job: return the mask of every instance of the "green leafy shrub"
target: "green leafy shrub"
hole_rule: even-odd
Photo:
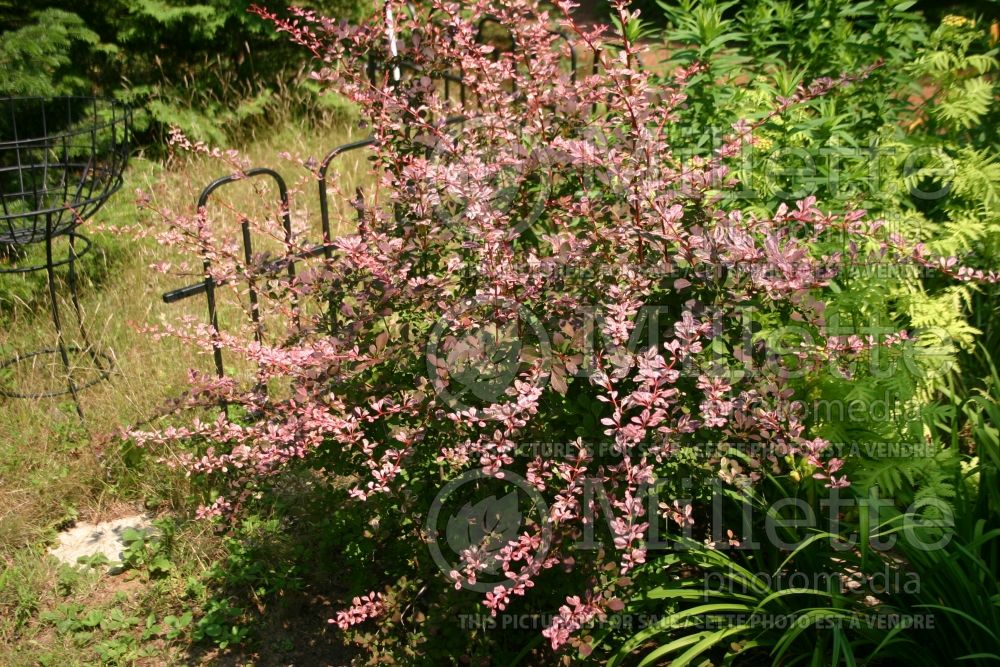
[[[857,404],[860,412],[845,420],[827,410],[814,410],[812,427],[832,441],[859,444],[862,453],[848,464],[855,498],[892,498],[879,520],[860,512],[843,515],[836,535],[802,532],[791,542],[802,546],[782,553],[768,544],[725,551],[689,543],[636,576],[642,593],[628,602],[626,613],[658,613],[660,620],[634,633],[603,631],[614,662],[696,664],[700,661],[835,664],[988,664],[997,653],[997,505],[994,481],[997,413],[995,286],[972,287],[941,276],[914,273],[905,281],[897,270],[871,271],[841,274],[827,305],[830,316],[849,322],[913,327],[924,355],[915,366],[896,365],[892,374],[858,372],[849,386],[816,377],[814,407]],[[666,10],[671,64],[706,63],[686,111],[698,128],[725,126],[734,116],[759,114],[810,76],[834,73],[846,63],[879,60],[885,64],[857,88],[812,102],[759,128],[759,154],[746,157],[742,173],[762,214],[784,196],[812,194],[828,205],[860,205],[886,219],[900,234],[961,255],[975,266],[998,266],[996,95],[996,38],[972,18],[952,15],[929,27],[910,3],[818,2],[682,3]],[[866,536],[896,534],[908,502],[935,509],[928,514],[955,524],[946,545],[928,551],[903,538],[889,553],[870,550]],[[736,501],[753,503],[759,518],[777,503],[800,498],[822,517],[821,498],[804,487],[808,471],[792,471]],[[873,574],[880,569],[917,585],[866,595],[818,584],[849,573]],[[938,625],[880,627],[863,618],[922,617]],[[917,453],[885,456],[864,451],[864,446],[909,443]],[[712,134],[701,130],[686,137],[695,153],[712,148]],[[836,550],[828,546],[853,533],[861,535],[860,549]],[[747,527],[737,513],[725,525]],[[976,353],[978,339],[992,341]],[[766,625],[782,617],[786,626]]]
[[[170,126],[180,127],[191,137],[218,144],[232,140],[236,131],[298,117],[320,120],[344,113],[344,106],[322,102],[315,89],[304,81],[304,57],[280,39],[258,17],[247,12],[251,4],[243,0],[39,0],[27,14],[20,7],[0,5],[0,70],[6,74],[0,81],[0,95],[102,94],[115,96],[137,107],[136,128],[143,141],[162,140]],[[343,20],[355,20],[371,8],[354,0],[318,0],[311,5]],[[274,0],[259,4],[283,12],[286,3]]]
[[[89,88],[88,83],[79,70],[73,67],[77,59],[73,56],[87,55],[101,44],[99,35],[89,28],[78,15],[61,9],[54,8],[31,12],[28,25],[7,29],[0,33],[0,72],[3,76],[2,94],[7,95],[45,96],[85,91]]]
[[[904,237],[919,239],[934,251],[962,255],[972,265],[993,268],[1000,262],[996,249],[999,238],[997,188],[995,75],[996,48],[985,26],[965,17],[949,16],[933,30],[913,8],[915,3],[841,3],[818,0],[799,4],[765,1],[740,4],[693,1],[665,9],[670,24],[664,35],[670,47],[669,66],[705,62],[704,70],[694,81],[685,127],[724,128],[737,117],[759,115],[810,77],[828,75],[863,62],[884,62],[864,84],[803,106],[760,127],[758,144],[745,156],[741,174],[747,187],[735,196],[763,215],[785,197],[813,195],[832,206],[856,205],[885,220]],[[976,287],[914,272],[905,281],[890,267],[861,267],[841,275],[828,307],[841,321],[912,328],[918,337],[925,369],[876,380],[860,378],[848,395],[822,394],[819,401],[884,399],[909,414],[908,426],[893,418],[869,420],[852,434],[837,426],[826,434],[842,442],[848,435],[898,439],[900,426],[919,439],[922,428],[921,406],[931,407],[933,394],[976,361],[971,354],[978,336],[998,340],[990,315],[996,310],[995,285]],[[716,134],[702,130],[679,135],[696,154],[710,150]],[[987,370],[979,366],[971,377],[982,377]]]

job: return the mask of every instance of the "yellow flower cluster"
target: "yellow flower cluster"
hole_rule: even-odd
[[[944,17],[941,22],[943,26],[959,28],[966,27],[970,27],[975,25],[975,21],[963,16],[950,14]]]

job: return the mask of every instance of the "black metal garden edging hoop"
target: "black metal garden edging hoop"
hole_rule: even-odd
[[[22,274],[44,270],[46,274],[51,317],[56,333],[56,346],[18,354],[0,361],[0,371],[48,354],[58,354],[65,370],[66,389],[26,392],[0,389],[0,396],[15,398],[38,398],[71,395],[78,413],[82,417],[77,392],[109,377],[113,362],[109,353],[96,351],[89,342],[79,301],[75,261],[91,248],[91,241],[75,230],[81,222],[95,214],[113,193],[123,186],[123,173],[130,153],[131,109],[116,100],[78,96],[55,97],[0,97],[0,250],[16,259],[29,246],[45,243],[45,263],[23,266],[0,265],[0,274]],[[55,268],[67,265],[67,282],[83,345],[70,345],[65,342],[56,294]],[[69,355],[88,355],[96,369],[95,377],[80,383],[74,377]],[[65,259],[55,258],[53,243],[60,237],[68,239],[68,251]]]

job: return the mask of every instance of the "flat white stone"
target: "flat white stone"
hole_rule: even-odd
[[[79,565],[78,558],[102,554],[113,563],[108,570],[111,575],[122,571],[117,565],[123,558],[124,543],[121,536],[128,529],[151,531],[153,527],[149,515],[140,514],[100,523],[78,522],[71,528],[58,534],[58,545],[50,549],[49,553],[64,563],[75,566]]]

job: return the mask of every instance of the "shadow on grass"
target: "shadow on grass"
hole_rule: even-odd
[[[388,664],[428,665],[461,664],[480,666],[554,664],[540,633],[543,626],[504,627],[499,623],[469,624],[469,619],[489,619],[481,592],[453,590],[429,557],[422,558],[423,540],[419,508],[424,504],[417,493],[400,506],[381,506],[371,499],[362,505],[348,498],[346,485],[302,471],[283,476],[263,498],[270,498],[268,505],[253,507],[223,540],[224,553],[202,580],[200,611],[186,655],[189,662],[228,665],[345,665],[370,650]],[[510,617],[543,619],[555,611],[573,587],[573,580],[555,567],[538,578],[538,596],[515,597],[507,611]],[[384,592],[389,614],[345,631],[328,621],[356,597],[372,591]],[[230,638],[239,641],[235,646],[222,646]]]
[[[358,564],[347,555],[349,538],[345,533],[344,514],[331,511],[332,492],[317,490],[315,482],[293,475],[282,475],[282,489],[251,510],[222,537],[221,554],[197,584],[188,583],[188,594],[202,601],[191,632],[194,640],[185,653],[189,663],[220,665],[347,665],[358,650],[348,644],[337,626],[327,622],[359,586],[369,585],[373,572],[359,572]]]

